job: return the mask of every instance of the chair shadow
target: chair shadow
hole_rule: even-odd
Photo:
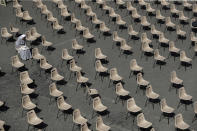
[[[3,126],[5,130],[5,131],[9,131],[11,127],[10,125],[5,125]]]
[[[48,125],[45,123],[43,122],[38,125],[34,126],[34,127],[38,129],[42,129],[45,130],[46,129]]]
[[[59,85],[66,85],[67,83],[67,81],[65,80],[60,80],[62,81],[57,81],[56,84]]]
[[[6,75],[6,73],[5,72],[1,72],[0,70],[0,77],[2,77]]]
[[[9,42],[15,42],[16,40],[12,37],[6,40]]]
[[[23,67],[21,67],[17,69],[19,72],[28,71],[28,67],[27,69],[24,65]]]
[[[8,106],[4,104],[4,105],[0,107],[0,112],[5,112],[10,108]]]
[[[107,72],[101,72],[100,71],[99,76],[104,77],[108,77],[110,74]]]
[[[109,32],[104,32],[103,35],[106,36],[110,36],[113,35]]]
[[[87,39],[87,42],[90,43],[96,43],[96,40],[93,38],[89,39]]]
[[[65,32],[62,28],[62,30],[57,31],[57,34],[66,34],[66,30]]]
[[[123,54],[128,55],[132,55],[134,53],[131,51],[123,51]]]
[[[77,49],[76,54],[78,54],[81,55],[79,54],[83,55],[87,52],[83,50],[78,50]]]
[[[109,62],[109,61],[105,59],[102,59],[100,60],[102,64],[108,64]]]
[[[37,88],[37,86],[34,81],[33,79],[33,82],[29,84],[28,83],[28,87],[33,89]]]
[[[35,93],[31,93],[30,95],[29,93],[30,98],[35,99],[39,96],[39,95]]]
[[[52,51],[56,50],[56,48],[52,46],[48,46],[50,47],[47,47],[47,51]]]

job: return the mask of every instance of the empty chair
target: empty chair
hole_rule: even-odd
[[[146,120],[143,113],[141,113],[137,115],[137,124],[138,128],[146,129],[152,127],[152,123]]]
[[[66,118],[65,117],[65,112],[71,109],[73,107],[71,105],[65,102],[64,97],[65,96],[59,96],[57,99],[57,104],[58,108],[57,119],[59,117],[58,114],[59,116],[59,111],[63,111],[61,112],[64,114],[64,118],[65,120],[67,118],[68,114],[67,112],[66,114]]]
[[[187,11],[192,11],[192,4],[190,3],[186,0],[183,1],[184,10]]]
[[[41,16],[44,15],[48,16],[46,15],[51,11],[48,10],[46,5],[42,5],[41,8]]]
[[[93,88],[89,88],[86,84],[86,89],[87,95],[86,93],[86,98],[87,100],[89,96],[89,106],[90,104],[91,99],[93,99],[98,96],[99,96],[98,90]]]
[[[88,127],[86,122],[85,124],[81,125],[81,131],[91,131]]]
[[[114,81],[117,82],[122,81],[123,78],[118,74],[117,69],[118,68],[111,68],[110,71],[110,79],[108,87],[110,86],[111,81],[114,82]]]
[[[122,0],[117,0],[116,3],[119,7],[120,8],[122,8],[124,6],[125,2]]]
[[[179,17],[179,13],[180,11],[176,9],[176,8],[175,4],[170,4],[170,8],[171,16],[175,18],[178,18]]]
[[[172,70],[170,79],[171,85],[169,89],[170,91],[171,87],[175,87],[176,88],[176,92],[177,92],[177,88],[178,88],[182,87],[183,83],[183,80],[177,77],[176,72],[177,71],[173,71]]]
[[[115,43],[116,45],[116,43],[120,43],[123,39],[124,38],[119,37],[117,31],[114,31],[113,34],[113,40]],[[114,46],[114,44],[113,42],[112,49]]]
[[[178,57],[180,54],[180,49],[176,47],[174,42],[172,41],[170,41],[169,44],[169,54],[168,59],[171,55],[172,56],[174,57],[174,61],[175,61],[175,57]]]
[[[141,107],[140,107],[137,105],[136,104],[134,98],[131,98],[127,100],[127,111],[126,120],[128,116],[128,114],[129,114],[133,116],[134,117],[133,122],[134,124],[135,118],[139,113],[141,113],[142,110]]]
[[[51,99],[52,97],[57,98],[61,96],[62,94],[63,96],[63,92],[57,89],[56,85],[57,84],[53,83],[49,85],[49,91],[50,97],[50,101],[49,105],[51,103]]]
[[[38,33],[35,27],[32,27],[30,30],[32,36],[36,37],[37,39],[41,37],[41,34]]]
[[[129,96],[129,94],[130,92],[124,89],[122,83],[120,82],[116,84],[116,94],[117,96],[115,100],[115,103],[117,103],[118,98],[122,100],[122,105],[124,105],[124,99]]]
[[[36,60],[41,60],[39,59],[44,58],[44,56],[39,53],[38,48],[33,48],[32,51],[32,58]],[[32,62],[33,62],[33,61],[32,60]]]
[[[150,47],[149,43],[145,42],[142,42],[141,51],[141,57],[142,59],[142,55],[148,56],[152,56],[153,54],[154,49]],[[148,58],[147,56],[146,59]]]
[[[133,73],[134,74],[138,74],[139,72],[143,72],[143,68],[137,64],[137,63],[136,59],[132,59],[130,62],[130,72],[129,79],[131,76],[132,71]]]
[[[79,21],[80,20],[76,18],[74,13],[72,13],[71,16],[71,23],[76,24],[78,20]]]
[[[122,20],[121,16],[119,15],[117,15],[116,19],[116,23],[119,27],[119,29],[124,29],[125,25],[126,27],[126,22]]]
[[[101,101],[100,97],[96,97],[94,98],[93,99],[93,108],[92,119],[94,116],[94,112],[99,113],[103,113],[101,112],[107,111],[108,107],[107,109],[107,106],[103,105],[103,103]]]
[[[192,124],[196,119],[197,121],[197,101],[195,102],[194,103],[194,111],[195,115],[194,113],[194,119],[193,117]]]
[[[66,4],[65,6],[62,0],[60,0],[57,2],[57,6],[60,10],[67,7]]]
[[[192,103],[192,96],[186,93],[186,91],[184,87],[181,87],[179,90],[179,99],[180,99],[179,103],[177,107],[177,108],[181,107],[179,106],[183,104],[185,105],[185,110],[187,110],[187,105],[190,104],[192,105],[193,101]]]
[[[149,81],[143,79],[142,74],[143,73],[138,73],[137,76],[137,85],[136,94],[139,87],[140,88],[145,88],[149,85]]]
[[[169,10],[169,7],[168,7],[170,3],[165,0],[161,0],[162,9],[167,10]]]
[[[39,118],[36,114],[34,110],[31,110],[27,112],[27,119],[28,125],[28,129],[29,131],[29,127],[30,125],[34,127],[35,129],[35,125],[36,126],[42,123],[43,121],[43,120]]]
[[[151,30],[152,38],[155,39],[159,39],[159,34],[163,33],[155,28],[155,25],[152,24],[151,26]]]
[[[62,65],[64,61],[67,61],[67,65],[68,64],[71,62],[69,61],[73,59],[73,56],[69,55],[68,50],[66,48],[62,50]]]
[[[76,91],[80,83],[81,84],[85,84],[86,85],[89,79],[89,78],[82,76],[80,71],[78,71],[76,72],[77,82],[77,86]]]
[[[18,3],[18,0],[14,0],[13,3],[13,8],[21,8],[23,6]]]
[[[197,38],[194,33],[195,32],[191,32],[190,36],[191,42],[190,49],[196,42],[197,44]]]
[[[141,36],[141,42],[144,43],[146,42],[147,43],[149,44],[153,41],[151,40],[147,37],[147,33],[142,33]]]
[[[103,2],[102,5],[102,9],[106,12],[104,13],[109,14],[109,10],[112,8],[106,4],[106,1],[101,1]],[[99,0],[97,0],[97,1],[98,1]]]
[[[116,17],[118,16],[117,12],[116,14],[113,8],[110,8],[109,11],[109,16],[111,17],[112,21],[116,22],[114,21],[116,21]]]
[[[179,16],[180,24],[184,24],[182,25],[188,24],[188,22],[189,18],[184,15],[183,11],[179,11]]]
[[[53,45],[53,43],[48,41],[47,41],[45,36],[42,36],[41,39],[42,43],[41,41],[42,45],[42,50],[41,50],[42,52],[43,48],[49,49],[47,48]]]
[[[20,23],[23,17],[23,13],[21,8],[16,8],[15,12],[16,10],[16,19],[17,17],[20,21]],[[16,20],[17,22],[17,19]]]
[[[136,39],[137,41],[138,38],[138,34],[140,33],[134,30],[132,25],[129,25],[128,29],[128,33],[130,38],[135,40]],[[128,37],[128,39],[129,39],[129,38]]]
[[[16,56],[12,56],[11,59],[12,68],[12,72],[13,72],[13,68],[16,68],[17,70],[25,65],[24,64],[24,63],[21,62],[17,54]]]
[[[92,11],[92,10],[91,6],[89,6],[86,11],[86,15],[90,17],[91,17],[96,14]]]
[[[72,71],[73,73],[78,72],[79,72],[83,69],[81,67],[77,66],[75,60],[73,58],[70,62],[70,72],[71,70],[70,74],[70,78],[71,76]]]
[[[184,122],[182,114],[181,115],[180,113],[176,115],[175,118],[175,128],[183,130],[189,129],[190,125],[188,125],[188,124]]]
[[[75,109],[73,112],[73,130],[76,123],[78,125],[82,125],[86,123],[87,123],[88,120],[81,115],[81,113],[79,109]]]
[[[165,48],[168,47],[169,47],[169,39],[165,38],[164,33],[160,33],[162,34],[159,34],[159,41],[161,48],[162,46],[165,52]]]
[[[35,90],[28,87],[29,86],[25,83],[20,83],[21,90],[21,94],[28,95],[32,94],[32,92],[33,94]]]
[[[192,8],[193,16],[197,16],[197,4],[193,4]]]
[[[170,18],[171,17],[166,17],[165,21],[166,27],[165,31],[166,30],[173,31],[175,30],[175,24],[173,23],[172,22]]]
[[[23,17],[22,18],[23,20],[29,22],[27,21],[32,21],[33,19],[29,14],[29,12],[27,11],[23,11]]]
[[[45,72],[53,67],[52,66],[52,65],[48,63],[45,57],[44,57],[40,59],[40,68],[44,70]],[[40,73],[41,75],[41,71],[40,69]]]
[[[56,68],[53,68],[51,71],[51,80],[54,81],[60,81],[64,79],[64,77],[59,74]]]
[[[72,47],[73,51],[77,51],[75,52],[82,50],[83,50],[83,46],[78,43],[76,39],[73,39],[72,42]]]
[[[186,55],[185,51],[181,50],[183,51],[180,51],[180,64],[178,68],[179,70],[182,65],[185,66],[185,71],[187,66],[191,66],[192,69],[192,59],[186,56]]]
[[[166,23],[165,22],[165,18],[162,14],[161,16],[160,10],[156,10],[156,15],[157,23],[162,24]]]
[[[32,36],[30,31],[26,31],[25,34],[26,35],[25,39],[30,42],[34,42],[37,38],[34,36]]]
[[[47,15],[47,26],[49,22],[53,22],[52,23],[57,20],[55,17],[54,18],[52,12],[48,12]]]
[[[130,1],[127,1],[127,12],[128,10],[130,14],[135,8],[136,7],[133,7]]]
[[[98,28],[99,26],[102,22],[102,21],[98,19],[96,14],[92,16],[92,23],[96,25],[97,26],[94,26]]]
[[[120,57],[121,53],[124,53],[131,52],[132,47],[127,44],[125,39],[123,39],[120,43],[120,55],[119,55]]]
[[[12,25],[10,25],[10,32],[15,34],[15,36],[16,36],[20,35],[18,34],[19,32],[19,28],[17,28]]]
[[[151,28],[148,26],[152,25],[147,21],[146,16],[142,16],[141,19],[141,27],[143,27],[143,29],[148,30]],[[140,29],[141,29],[141,28],[140,27]]]
[[[83,37],[88,40],[95,38],[93,37],[95,36],[90,33],[88,28],[85,28],[83,31]]]
[[[150,103],[151,101],[153,108],[154,110],[154,103],[158,102],[159,104],[158,100],[159,102],[159,94],[155,93],[153,90],[151,85],[147,85],[149,86],[146,88],[146,94],[147,100],[146,98],[145,107],[149,101]]]
[[[96,72],[95,77],[96,78],[98,72],[101,77],[102,80],[104,74],[102,76],[102,73],[105,73],[108,71],[108,68],[104,67],[101,62],[100,60],[96,60],[95,64],[95,68]]]
[[[187,38],[186,37],[186,32],[182,30],[181,29],[179,25],[178,26],[177,24],[176,29],[177,38],[182,40],[183,43],[183,39]]]
[[[76,30],[80,32],[80,33],[84,31],[86,29],[84,28],[86,27],[82,26],[81,21],[77,21],[76,24]]]
[[[20,79],[21,83],[24,83],[28,85],[29,84],[33,83],[33,81],[29,76],[29,75],[28,71],[24,71],[20,73]]]
[[[81,1],[81,9],[87,10],[89,7],[85,2],[86,1]]]
[[[100,60],[107,59],[107,56],[103,54],[100,48],[95,48],[95,55],[96,61],[97,59]]]
[[[151,5],[152,4],[148,3],[146,5],[146,10],[149,16],[152,16],[156,14],[154,13],[155,11],[155,9],[151,7]]]
[[[0,107],[1,107],[6,103],[0,100]]]
[[[196,42],[193,49],[194,51],[194,53],[193,57],[194,59],[196,55],[197,57],[197,42]]]
[[[62,18],[66,20],[70,20],[71,19],[71,15],[68,10],[67,7],[63,7],[65,8],[61,8],[61,13],[60,14]]]
[[[141,15],[139,14],[138,13],[136,8],[132,11],[132,15],[131,15],[135,22],[140,22]]]
[[[32,110],[36,108],[36,106],[31,100],[29,96],[30,95],[26,95],[22,97],[22,108],[23,106],[22,115],[23,117],[23,111],[26,110],[27,111]]]
[[[7,44],[7,40],[13,36],[13,35],[9,33],[6,27],[2,27],[1,30],[1,34],[2,40],[5,39],[6,41]]]
[[[110,30],[105,24],[105,22],[103,22],[100,24],[100,28],[99,28],[101,32],[104,36],[106,36],[106,33],[107,35],[110,31]],[[104,38],[105,38],[105,37],[104,37]]]
[[[160,120],[161,122],[162,118],[166,118],[167,116],[168,122],[169,125],[169,118],[172,117],[173,119],[174,115],[174,108],[171,107],[167,105],[166,100],[164,97],[160,102],[160,106],[162,114],[161,114],[159,122]]]
[[[53,31],[57,31],[58,32],[63,30],[63,26],[58,23],[58,20],[55,20],[52,22],[53,24],[52,23]]]
[[[107,125],[103,122],[103,120],[101,116],[98,116],[96,120],[96,131],[109,131],[111,127]]]
[[[161,68],[161,64],[162,66],[165,62],[166,64],[165,60],[166,58],[165,57],[160,55],[159,50],[160,49],[155,49],[154,54],[154,61],[155,59],[153,66],[154,68],[155,64],[159,64],[160,66],[160,70]]]

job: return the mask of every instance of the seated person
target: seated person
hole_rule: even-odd
[[[26,38],[25,40],[26,35],[24,34],[22,35],[20,35],[17,40],[15,44],[16,49],[18,52],[18,48],[19,50],[21,46],[26,46]]]

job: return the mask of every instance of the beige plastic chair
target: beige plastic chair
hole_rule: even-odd
[[[1,30],[1,34],[2,40],[5,39],[6,39],[6,41],[7,43],[7,39],[11,38],[13,35],[9,33],[6,27],[2,27]]]
[[[84,28],[86,27],[82,26],[81,21],[77,21],[76,24],[76,30],[79,31],[84,31],[86,29]]]
[[[99,28],[101,32],[106,33],[104,32],[109,32],[110,30],[105,24],[105,22],[101,22],[103,23],[100,23],[100,28]]]
[[[93,108],[92,119],[94,115],[94,112],[103,112],[107,110],[108,108],[104,105],[102,103],[100,97],[97,97],[93,98]]]
[[[77,66],[74,59],[73,59],[71,60],[70,61],[70,71],[73,72],[79,72],[83,69],[81,67]]]
[[[66,8],[68,7],[64,4],[62,0],[59,0],[57,4],[57,7],[60,9]]]
[[[71,16],[71,15],[68,11],[67,7],[63,8],[61,8],[60,15],[63,17],[61,18],[66,18]]]
[[[85,28],[83,31],[83,37],[86,39],[93,39],[94,37],[95,36],[90,33],[88,28]]]
[[[30,31],[26,31],[25,33],[26,37],[25,39],[30,42],[32,42],[36,40],[37,38],[34,36],[32,36]]]
[[[134,8],[130,1],[127,1],[127,9],[130,13],[131,12],[135,9],[135,6]]]
[[[123,78],[118,74],[117,69],[118,68],[111,68],[110,71],[110,80],[115,81],[121,81]]]
[[[169,54],[168,59],[169,57],[169,56],[173,54],[178,54],[176,55],[180,54],[180,49],[176,47],[174,42],[172,41],[170,41],[169,44]],[[175,62],[175,58],[174,56],[174,60]]]
[[[191,42],[195,42],[193,43],[197,42],[197,38],[193,32],[191,32],[190,36]]]
[[[63,30],[63,26],[62,26],[59,24],[57,19],[52,22],[53,24],[52,28],[53,26],[53,30],[54,30],[58,31]]]
[[[86,1],[81,1],[81,8],[86,10],[90,7],[84,2]]]
[[[46,5],[42,5],[41,8],[41,15],[46,15],[51,11],[48,10]]]
[[[12,56],[11,59],[12,68],[12,72],[13,72],[13,68],[19,69],[20,68],[24,66],[24,63],[21,62],[17,54],[16,56]]]
[[[145,128],[146,129],[152,126],[152,123],[148,121],[144,118],[144,114],[142,113],[141,113],[137,115],[137,124],[138,128]]]
[[[71,16],[71,23],[76,24],[77,20],[78,21],[80,20],[76,18],[74,13],[72,13]]]
[[[21,90],[21,94],[28,95],[32,94],[35,90],[28,87],[28,85],[24,83],[22,83],[20,84]]]
[[[78,50],[82,50],[83,48],[83,46],[78,43],[76,39],[73,39],[72,42],[72,49],[77,51]]]
[[[103,54],[100,48],[95,48],[95,58],[99,60],[106,59],[107,57],[107,56]]]
[[[146,6],[146,10],[148,13],[148,14],[152,13],[152,15],[155,11],[156,10],[152,8],[150,3],[147,3]]]
[[[62,64],[60,65],[62,65],[64,60],[68,62],[74,58],[73,56],[69,55],[68,50],[66,48],[62,50]]]
[[[133,114],[140,113],[142,111],[141,107],[140,107],[137,105],[136,104],[134,98],[131,98],[127,100],[127,109],[126,120],[128,118],[128,114],[132,115],[130,114],[133,113],[131,114],[135,113]],[[135,117],[137,116],[134,116],[133,122],[134,124]]]
[[[41,38],[42,42],[41,43],[43,47],[42,48],[43,51],[43,48],[47,48],[53,45],[53,43],[48,41],[47,41],[45,36],[42,36]]]
[[[95,98],[95,96],[99,96],[98,90],[93,88],[89,88],[86,84],[86,89],[87,95],[86,93],[86,98],[87,100],[89,96],[89,106],[90,104],[91,98]]]
[[[193,4],[192,9],[193,14],[197,13],[197,4]]]
[[[30,111],[28,110],[32,110],[36,108],[36,104],[33,103],[30,98],[29,95],[26,95],[22,97],[22,108],[23,106],[22,115],[23,117],[23,111],[25,110]]]
[[[141,36],[141,42],[144,43],[146,42],[147,43],[149,44],[153,41],[151,40],[147,37],[147,33],[145,32],[146,33],[142,33]]]
[[[39,59],[44,58],[44,56],[39,53],[38,48],[33,48],[32,51],[32,58],[36,60],[41,60]],[[33,61],[32,60],[32,62],[33,62]]]
[[[52,97],[57,98],[61,96],[62,94],[63,96],[63,92],[57,89],[56,85],[57,84],[53,83],[49,85],[49,89],[50,99],[49,105],[51,103],[51,99]]]
[[[126,3],[122,0],[117,0],[116,3],[118,6],[122,6]]]
[[[92,11],[92,10],[91,6],[89,6],[86,11],[86,15],[90,17],[91,17],[96,14]]]
[[[96,72],[95,79],[97,74],[97,73],[106,72],[108,71],[108,68],[104,67],[101,62],[100,60],[96,60],[95,65]]]
[[[58,110],[57,117],[58,119],[59,111],[62,111],[64,114],[64,121],[65,119],[65,115],[64,111],[67,111],[73,107],[69,104],[65,102],[64,97],[65,96],[60,96],[57,98],[57,102]],[[67,113],[67,115],[68,115],[68,114]],[[66,117],[67,119],[67,116]]]
[[[151,85],[148,85],[147,89],[146,87],[146,95],[147,99],[145,103],[145,107],[149,101],[152,100],[158,100],[159,98],[159,94],[155,93],[153,90]],[[154,103],[152,102],[153,110],[154,108]]]
[[[99,25],[103,22],[102,21],[98,19],[96,14],[92,16],[92,23],[98,25]]]
[[[35,27],[32,27],[30,30],[32,36],[37,37],[35,38],[40,38],[41,36],[42,35],[38,33]]]
[[[142,73],[138,73],[137,76],[137,85],[136,94],[137,92],[137,91],[140,86],[144,86],[145,87],[149,85],[149,81],[143,79],[145,78],[142,77]]]
[[[169,118],[168,114],[174,114],[174,108],[171,107],[167,105],[166,100],[164,97],[160,102],[160,106],[162,114],[161,114],[159,122],[160,121],[162,120],[162,116],[165,117],[167,117],[168,121],[168,125],[169,123]],[[166,114],[166,115],[165,116],[165,114]]]
[[[125,51],[131,51],[132,49],[132,47],[127,44],[125,39],[123,39],[122,41],[121,39],[120,46],[121,51],[120,54]]]
[[[23,15],[22,19],[26,21],[30,21],[34,19],[30,16],[28,11],[23,11]]]
[[[6,103],[0,100],[0,107],[1,107]]]
[[[179,20],[182,21],[186,22],[190,19],[184,15],[183,11],[179,11]]]
[[[185,64],[190,64],[190,65],[192,69],[192,59],[186,56],[186,54],[184,50],[183,50],[181,51],[180,52],[180,64],[178,68],[179,70],[182,64]],[[185,67],[185,71],[186,69],[186,65],[184,65]]]
[[[52,12],[48,12],[47,15],[47,19],[48,23],[47,24],[50,22],[52,22],[52,23],[57,20],[53,15]]]
[[[115,43],[118,42],[120,43],[123,39],[124,38],[119,37],[117,31],[114,31],[113,34],[113,40]],[[112,47],[112,49],[114,45],[113,43]]]
[[[19,32],[19,28],[14,27],[13,25],[10,25],[10,32],[13,33],[17,34]]]
[[[177,25],[176,27],[176,31],[177,35],[182,37],[186,37],[186,32],[182,30],[181,31],[180,25]]]
[[[116,103],[119,97],[120,100],[120,97],[130,96],[129,95],[130,92],[124,89],[122,83],[120,82],[116,84],[116,91],[115,89],[116,93],[117,97],[116,96],[115,103]],[[122,105],[124,105],[124,102],[122,98]]]
[[[131,14],[132,18],[136,19],[140,19],[141,15],[139,14],[138,13],[136,7],[132,12],[132,16]]]
[[[165,22],[167,23],[165,23],[167,28],[165,29],[169,28],[173,28],[174,29],[176,25],[173,23],[172,22],[170,17],[166,17]]]
[[[154,67],[157,62],[157,61],[164,62],[165,62],[166,57],[165,59],[165,57],[160,55],[159,50],[160,49],[155,49],[154,54],[154,61],[155,59],[153,66]],[[161,70],[161,66],[160,64],[160,68]]]
[[[121,16],[118,14],[116,17],[116,24],[120,26],[118,27],[126,25],[126,22],[122,20]]]
[[[21,8],[16,8],[15,13],[16,11],[16,18],[19,18],[19,20],[21,20],[23,16],[23,12],[22,12]],[[18,19],[16,19],[16,20],[17,20]]]
[[[52,65],[48,63],[45,57],[44,57],[40,59],[40,68],[46,70],[53,68],[52,67]]]
[[[144,27],[149,27],[151,25],[150,22],[147,21],[146,16],[142,16],[141,19],[141,25]]]
[[[109,13],[109,15],[112,19],[117,17],[119,15],[117,14],[116,14],[113,8],[110,8]]]
[[[106,1],[103,1],[102,8],[105,12],[110,12],[108,11],[112,8],[111,7],[107,5]]]
[[[192,4],[187,1],[188,0],[183,0],[183,3],[184,9],[192,9]]]
[[[186,93],[186,91],[184,87],[180,87],[182,88],[179,88],[179,98],[180,100],[178,105],[177,108],[181,107],[179,106],[183,104],[181,101],[191,101],[192,103],[192,96]],[[187,110],[187,106],[185,103],[185,110]]]
[[[77,86],[76,91],[80,83],[81,84],[86,84],[87,83],[89,79],[86,77],[82,76],[80,71],[78,71],[76,72],[77,82]]]
[[[21,8],[23,6],[18,3],[18,0],[14,0],[13,3],[13,8]]]
[[[58,73],[56,68],[53,68],[51,71],[51,80],[56,81],[60,81],[64,79],[65,78]]]
[[[84,125],[86,123],[87,123],[88,120],[84,118],[81,114],[80,110],[79,109],[75,109],[73,112],[73,129],[75,124],[83,126],[81,125]]]
[[[145,53],[153,53],[154,49],[150,47],[149,43],[145,42],[142,42],[141,51],[142,51],[141,56],[141,58],[143,53],[145,56]]]
[[[195,113],[194,117],[192,121],[192,124],[196,119],[197,121],[197,101],[195,102],[194,103],[194,113]]]
[[[29,84],[33,83],[33,81],[29,76],[28,71],[24,71],[20,73],[20,79],[21,83],[24,83],[28,85]]]
[[[155,28],[155,27],[156,26],[152,24],[151,27],[151,34],[154,35],[159,36],[159,34],[163,33]]]
[[[160,10],[156,10],[156,19],[159,21],[164,21],[165,19],[165,18],[162,14],[161,16]]]
[[[163,31],[160,35],[159,33],[159,41],[160,45],[163,43],[167,45],[169,45],[169,39],[165,38]],[[165,49],[165,48],[164,47],[164,49]]]
[[[142,72],[143,72],[143,68],[137,64],[137,63],[136,59],[132,59],[130,62],[130,72],[129,79],[131,76],[132,71],[133,73]]]
[[[176,85],[183,85],[183,80],[177,77],[176,71],[173,71],[172,70],[170,79],[171,85],[169,89],[169,90],[173,87],[174,83]],[[176,88],[176,92],[177,94],[177,90]]]
[[[106,125],[103,121],[102,117],[100,116],[98,116],[96,120],[96,131],[108,131],[112,128],[110,126]]]
[[[175,4],[170,4],[170,11],[173,15],[174,14],[178,15],[180,11],[176,9],[176,8]]]
[[[189,126],[188,124],[184,122],[182,114],[181,115],[180,113],[176,115],[175,118],[175,128],[176,128],[183,130],[188,129],[190,128],[190,124]]]
[[[39,118],[36,114],[34,110],[29,110],[31,111],[27,112],[27,121],[29,125],[28,124],[28,129],[29,131],[29,127],[30,125],[34,127],[35,126],[40,124],[44,121],[43,120]]]
[[[133,37],[132,36],[138,37],[136,36],[140,33],[134,30],[132,25],[129,25],[128,30],[128,31],[129,36]]]

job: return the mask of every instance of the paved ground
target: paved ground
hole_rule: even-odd
[[[113,67],[117,68],[119,73],[124,79],[125,84],[124,88],[129,91],[131,96],[135,98],[136,102],[143,110],[146,119],[152,123],[156,131],[174,131],[174,120],[171,118],[169,126],[166,119],[159,122],[160,115],[161,113],[160,108],[157,104],[154,110],[149,103],[147,107],[143,107],[147,97],[140,91],[136,94],[135,92],[137,84],[136,83],[135,77],[129,78],[129,61],[134,58],[137,59],[138,64],[144,67],[144,78],[150,82],[155,92],[159,93],[161,98],[166,98],[169,105],[175,108],[178,105],[179,99],[174,89],[169,93],[168,88],[170,84],[170,73],[172,70],[176,70],[179,77],[184,80],[184,85],[187,92],[193,96],[193,100],[197,101],[197,83],[196,78],[197,74],[196,59],[193,60],[193,69],[188,68],[186,71],[182,68],[178,71],[179,62],[178,58],[174,63],[173,58],[167,59],[167,65],[163,66],[161,70],[157,67],[153,68],[153,58],[150,58],[146,61],[144,57],[140,60],[140,41],[134,42],[131,40],[127,43],[133,47],[133,54],[125,58],[123,55],[119,58],[119,49],[117,48],[112,49],[112,37],[106,38],[105,41],[102,35],[99,39],[99,32],[93,27],[90,31],[96,36],[96,43],[94,43],[89,46],[87,44],[79,35],[75,36],[75,28],[68,22],[60,22],[64,27],[66,34],[58,35],[52,31],[51,27],[47,27],[45,18],[41,18],[39,10],[36,8],[32,8],[32,2],[28,1],[20,2],[23,6],[24,10],[28,10],[36,23],[34,26],[36,27],[38,32],[45,36],[47,40],[53,42],[54,46],[56,49],[50,53],[47,51],[43,51],[43,55],[47,58],[48,62],[58,69],[59,73],[63,75],[68,83],[59,89],[65,93],[63,95],[67,97],[66,101],[71,104],[74,109],[79,108],[83,116],[85,116],[91,125],[91,129],[95,130],[95,125],[96,117],[92,119],[92,104],[88,105],[82,89],[79,89],[76,93],[75,89],[77,84],[75,78],[69,79],[69,71],[66,66],[60,67],[61,59],[61,51],[64,47],[68,49],[71,54],[71,39],[76,38],[84,47],[86,53],[78,58],[74,53],[74,55],[78,65],[81,66],[92,84],[91,87],[97,89],[101,96],[103,104],[107,106],[110,112],[109,118],[103,117],[105,123],[111,126],[112,131],[137,131],[137,127],[136,122],[132,125],[132,118],[125,120],[126,111],[126,105],[122,106],[121,101],[117,104],[113,103],[116,97],[114,87],[107,88],[109,81],[107,78],[103,82],[98,78],[94,79],[95,74],[94,61],[94,49],[100,47],[103,53],[108,56],[109,64],[105,66],[109,69]],[[7,111],[0,114],[0,119],[6,121],[6,125],[10,125],[10,131],[26,131],[28,126],[26,116],[21,117],[22,108],[21,103],[20,82],[19,77],[15,73],[11,75],[11,64],[10,57],[17,54],[16,53],[13,42],[9,42],[7,46],[4,42],[0,44],[0,65],[6,74],[0,78],[0,99],[6,102],[6,104],[9,108]],[[23,61],[28,69],[31,78],[35,80],[35,84],[37,85],[36,92],[39,96],[35,99],[32,100],[37,103],[41,111],[38,116],[42,118],[47,125],[47,131],[71,131],[73,122],[72,121],[71,114],[65,122],[63,116],[57,119],[56,117],[58,109],[55,102],[49,105],[49,81],[47,81],[44,74],[39,76],[39,68],[37,63],[31,64],[31,60],[29,61]],[[15,21],[15,15],[12,8],[12,2],[6,7],[0,6],[0,27],[8,27],[10,23],[19,28],[20,28],[20,33],[23,33],[31,27],[30,25],[26,26]],[[176,46],[186,51],[186,53],[189,57],[193,57],[193,50],[189,49],[190,43],[190,26],[188,24],[182,29],[187,32],[187,39],[182,42],[180,41],[176,41],[176,36],[175,32],[170,33],[166,31],[165,36],[169,39],[175,41]],[[81,20],[84,26],[91,27],[91,23],[79,7],[74,6],[74,2],[64,1],[70,11],[75,13],[76,17]],[[191,129],[197,129],[197,121],[191,123],[194,115],[193,109],[190,105],[186,112],[184,106],[182,106],[178,109],[176,109],[175,114],[182,113],[184,119],[191,127]],[[105,21],[107,25],[112,31],[116,30],[116,25],[111,22],[108,23],[109,17],[102,13],[101,9],[97,8],[95,3],[87,2],[97,14],[98,18]],[[140,24],[135,24],[131,18],[126,12],[126,9],[121,10],[116,8],[116,13],[121,14],[122,18],[126,21],[128,25],[132,24],[135,30],[139,30]],[[48,9],[52,11],[55,17],[60,18],[60,16],[56,7],[52,6],[52,2],[48,1],[43,2],[47,5]],[[127,30],[122,31],[118,30],[118,34],[122,37],[128,39]],[[164,25],[160,26],[155,24],[156,28],[164,32],[165,27]],[[169,52],[162,49],[160,49],[161,54],[167,57]],[[168,16],[170,15],[169,11],[161,11],[164,16]],[[115,8],[116,7],[114,2],[107,2],[107,4]],[[139,13],[142,15],[146,15],[144,10],[138,9]],[[152,23],[155,23],[155,18],[151,18],[147,19]],[[152,7],[160,10],[160,6],[157,6],[152,3]],[[153,41],[153,48],[156,49],[157,47],[156,41]],[[184,14],[191,18],[192,18],[191,12]],[[174,23],[179,24],[178,20],[173,19]],[[148,37],[151,38],[150,31],[147,31]],[[182,6],[177,6],[177,9],[182,10]],[[41,45],[37,46],[41,51]],[[73,130],[78,130],[77,128]]]

